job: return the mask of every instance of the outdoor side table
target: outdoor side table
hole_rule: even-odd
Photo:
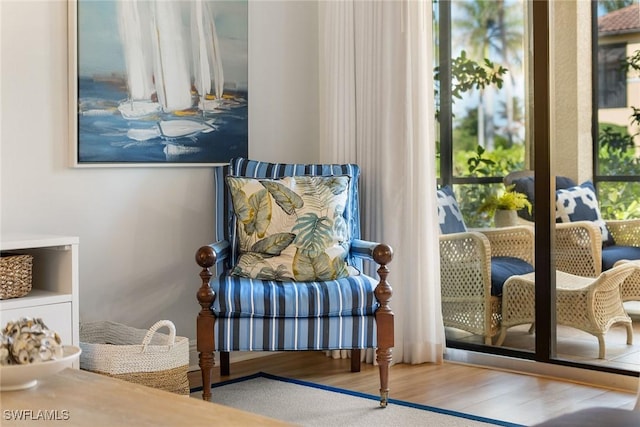
[[[578,276],[559,271],[556,272],[556,324],[573,327],[596,336],[599,343],[599,358],[605,358],[605,345],[604,336],[611,326],[620,323],[626,326],[628,345],[632,344],[633,334],[631,318],[625,312],[620,294],[620,284],[639,267],[629,262],[602,273],[598,278]],[[496,345],[502,345],[508,328],[523,324],[533,324],[529,333],[533,332],[535,321],[535,273],[510,277],[503,286],[501,331]]]

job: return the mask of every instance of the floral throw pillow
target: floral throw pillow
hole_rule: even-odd
[[[348,196],[349,176],[299,176],[276,179],[259,179],[228,176],[226,180],[232,197],[233,209],[237,218],[237,230],[241,255],[231,274],[239,276],[265,280],[288,280],[301,281],[332,280],[350,275],[345,260],[349,247],[348,227],[343,216]]]

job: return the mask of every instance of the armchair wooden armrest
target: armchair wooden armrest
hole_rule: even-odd
[[[209,245],[207,245],[213,249],[216,258],[216,262],[220,262],[226,259],[230,256],[231,250],[231,245],[227,240],[223,240]]]
[[[200,247],[196,253],[196,261],[199,266],[205,269],[210,268],[220,262],[224,261],[230,257],[231,249],[230,243],[226,240],[222,240],[205,246]]]
[[[352,239],[350,250],[352,255],[366,260],[373,261],[374,259],[374,250],[379,244],[378,242],[374,242],[360,239]]]

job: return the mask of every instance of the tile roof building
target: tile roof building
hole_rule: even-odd
[[[640,3],[636,3],[626,7],[609,13],[598,18],[598,31],[601,36],[619,34],[640,32]]]

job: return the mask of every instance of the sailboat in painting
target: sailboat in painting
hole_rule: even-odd
[[[188,32],[182,31],[181,20],[182,16],[179,7],[183,4],[171,2],[158,2],[156,9],[157,24],[156,61],[156,73],[159,77],[156,83],[158,90],[158,97],[165,112],[184,110],[192,108],[193,102],[191,87],[191,78],[186,41],[182,38]],[[201,119],[172,118],[158,122],[162,137],[172,139],[194,136],[198,134],[215,130],[213,125]]]
[[[221,106],[224,87],[224,75],[217,32],[214,19],[208,4],[201,0],[194,0],[192,3],[191,18],[194,77],[194,83],[198,96],[198,108],[203,111],[212,111]]]
[[[127,132],[128,138],[140,141],[148,140],[158,136],[170,141],[185,137],[192,138],[201,133],[208,133],[216,130],[215,119],[205,117],[207,113],[217,113],[234,105],[233,97],[224,98],[224,73],[217,31],[210,0],[193,0],[189,2],[160,0],[149,1],[135,0],[118,1],[120,34],[127,68],[128,99],[120,103],[118,109],[124,119],[141,120],[144,127],[133,127]],[[148,119],[156,117],[155,123],[148,127]]]
[[[192,108],[191,87],[191,78],[188,59],[186,51],[187,41],[184,37],[184,31],[182,23],[181,2],[167,1],[153,1],[151,20],[154,82],[159,102],[165,112],[170,112]]]
[[[117,0],[103,1],[83,0],[78,8],[78,34],[82,35],[78,58],[78,162],[174,162],[195,163],[224,161],[232,156],[246,155],[247,135],[246,28],[247,7],[244,1],[226,2],[215,0]]]
[[[152,100],[155,90],[153,79],[153,69],[151,59],[148,55],[151,45],[151,32],[149,22],[149,3],[136,0],[118,2],[119,26],[127,72],[127,87],[129,94],[129,98],[118,105],[118,109],[124,119],[138,119],[160,112],[161,108],[160,104]]]

